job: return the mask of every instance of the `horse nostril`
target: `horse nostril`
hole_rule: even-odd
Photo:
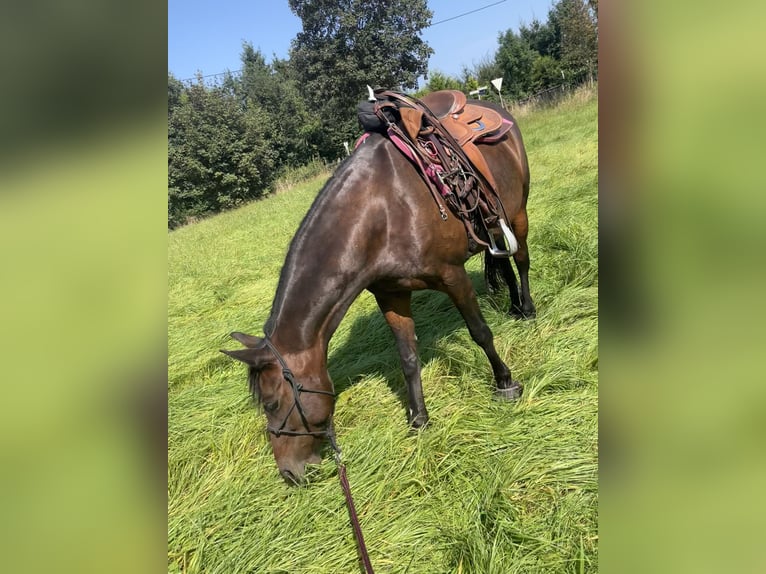
[[[284,469],[280,471],[280,473],[284,480],[290,485],[298,485],[300,482],[298,478],[288,469]]]

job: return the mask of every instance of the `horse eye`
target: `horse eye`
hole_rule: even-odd
[[[268,413],[272,413],[276,411],[278,409],[279,403],[278,401],[270,401],[272,402],[265,403],[264,406],[264,410]]]

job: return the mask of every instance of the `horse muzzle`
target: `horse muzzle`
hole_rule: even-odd
[[[297,486],[303,483],[304,477],[303,473],[296,474],[292,471],[288,469],[280,469],[280,474],[287,484],[291,486]]]

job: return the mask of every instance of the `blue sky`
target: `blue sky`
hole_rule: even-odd
[[[269,60],[275,55],[281,58],[287,57],[291,41],[300,29],[300,21],[290,10],[286,0],[168,0],[168,70],[180,79],[192,78],[199,70],[205,75],[239,69],[242,41],[250,41]],[[487,8],[451,21],[435,25],[425,30],[422,36],[435,52],[429,62],[429,71],[438,70],[457,77],[464,65],[469,67],[496,52],[498,33],[510,29],[516,30],[521,23],[529,23],[535,18],[544,21],[554,0],[506,0],[494,5],[499,0],[428,0],[429,8],[434,12],[433,23],[488,6]]]

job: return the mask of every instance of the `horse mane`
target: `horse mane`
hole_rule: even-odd
[[[296,265],[297,254],[300,253],[307,240],[307,231],[311,226],[313,222],[320,218],[328,200],[338,186],[342,184],[349,172],[354,169],[354,164],[360,154],[358,151],[344,158],[320,190],[308,210],[289,245],[284,264],[281,271],[275,295],[269,316],[264,327],[264,332],[267,337],[273,336],[274,323],[279,310],[283,307],[286,297],[286,289],[289,278],[293,276]],[[366,148],[372,147],[370,142]]]

